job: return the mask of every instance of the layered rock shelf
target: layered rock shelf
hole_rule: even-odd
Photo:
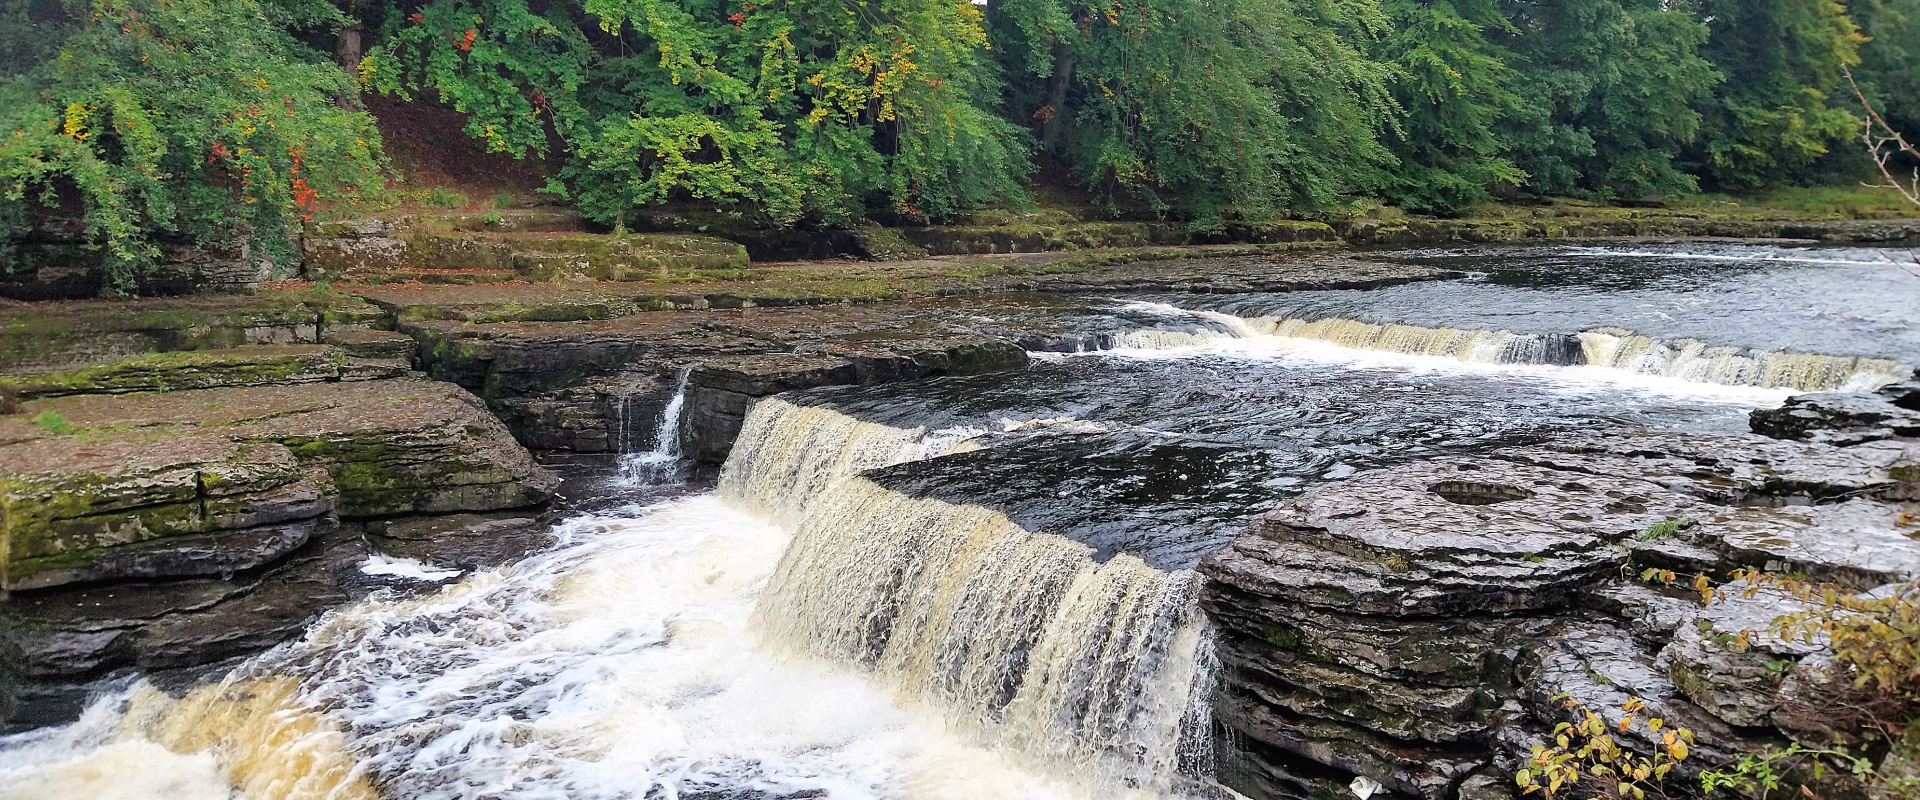
[[[1815,745],[1824,733],[1805,682],[1776,682],[1771,662],[1813,664],[1821,648],[1764,636],[1769,620],[1785,611],[1776,600],[1701,603],[1697,592],[1641,581],[1647,568],[1722,577],[1738,567],[1793,573],[1862,590],[1920,578],[1920,531],[1911,524],[1920,443],[1888,440],[1847,448],[1762,438],[1648,433],[1605,437],[1564,436],[1547,445],[1506,450],[1487,458],[1440,460],[1396,468],[1313,489],[1269,515],[1204,562],[1203,606],[1221,627],[1220,657],[1226,671],[1218,718],[1241,748],[1222,774],[1231,786],[1255,798],[1330,796],[1361,775],[1399,795],[1426,798],[1509,797],[1530,749],[1570,716],[1568,698],[1617,723],[1629,698],[1642,698],[1654,715],[1696,731],[1701,743],[1683,778],[1795,740]],[[1732,644],[1741,631],[1757,632],[1748,651]]]

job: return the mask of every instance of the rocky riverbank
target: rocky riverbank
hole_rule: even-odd
[[[558,481],[535,454],[628,452],[655,440],[664,407],[681,391],[680,452],[699,474],[717,471],[757,399],[788,391],[1029,370],[1031,353],[1109,347],[1134,319],[1090,297],[1104,292],[1229,293],[1377,287],[1459,274],[1354,254],[1295,251],[1311,236],[1276,243],[910,257],[897,261],[742,264],[730,249],[700,268],[579,267],[569,280],[303,285],[246,295],[0,304],[0,645],[14,727],[71,717],[90,683],[125,667],[179,683],[299,633],[317,614],[377,588],[414,588],[516,557],[543,542]],[[1818,660],[1820,653],[1777,641],[1736,653],[1721,642],[1768,609],[1706,605],[1636,578],[1646,567],[1715,575],[1737,566],[1785,570],[1866,590],[1920,575],[1920,546],[1910,522],[1920,500],[1919,385],[1902,382],[1876,395],[1810,394],[1754,416],[1752,436],[1562,433],[1468,457],[1426,457],[1308,490],[1210,554],[1251,516],[1298,491],[1206,490],[1232,452],[1166,440],[1143,427],[1141,449],[1090,452],[1059,472],[1007,474],[990,451],[870,471],[874,491],[992,508],[1011,520],[1165,572],[1202,564],[1201,606],[1220,630],[1222,781],[1253,799],[1343,796],[1356,776],[1423,800],[1506,797],[1526,750],[1565,715],[1557,696],[1612,712],[1631,696],[1702,736],[1691,770],[1721,766],[1767,745],[1818,737],[1802,686],[1765,679],[1770,662]],[[1165,475],[1125,525],[1101,516],[1104,495],[1058,493],[1089,474],[1131,476],[1148,456]],[[505,244],[493,279],[556,267]],[[1181,513],[1207,518],[1185,538],[1131,536]],[[1228,528],[1207,504],[1246,505]],[[1033,448],[1067,447],[1040,440],[1005,442],[1000,454]],[[1205,393],[1165,401],[1206,407]]]
[[[1514,797],[1514,775],[1576,702],[1617,725],[1628,699],[1642,698],[1650,714],[1695,731],[1700,742],[1680,779],[1791,743],[1824,747],[1834,735],[1815,688],[1796,669],[1824,663],[1825,648],[1765,636],[1768,621],[1789,609],[1768,598],[1702,604],[1696,591],[1643,582],[1647,568],[1719,577],[1738,567],[1792,573],[1862,591],[1920,578],[1920,532],[1911,521],[1920,496],[1920,445],[1907,433],[1860,437],[1857,426],[1821,427],[1837,419],[1900,419],[1918,384],[1906,383],[1869,396],[1798,398],[1784,410],[1755,412],[1754,429],[1801,439],[1655,434],[1559,437],[1546,445],[1502,450],[1486,458],[1433,460],[1315,488],[1266,517],[1204,561],[1203,605],[1220,627],[1225,689],[1216,709],[1239,753],[1221,772],[1227,784],[1254,798],[1334,797],[1359,775],[1401,795],[1428,799]],[[1652,747],[1638,730],[1622,736],[1629,746]],[[1735,644],[1741,631],[1755,631],[1750,649]]]
[[[1449,276],[1441,271],[1336,257],[1288,259],[1232,247],[922,260],[876,268],[856,263],[779,266],[697,283],[611,280],[477,285],[397,285],[326,289],[304,286],[245,295],[5,304],[0,339],[0,585],[0,638],[18,726],[47,722],[75,712],[85,683],[122,668],[184,673],[259,649],[296,632],[316,613],[397,578],[383,577],[379,559],[411,558],[442,572],[498,562],[534,545],[556,479],[534,461],[532,451],[616,452],[653,439],[662,408],[683,380],[687,396],[680,434],[689,460],[709,473],[724,460],[748,407],[760,397],[794,389],[1020,369],[1032,350],[1085,347],[1070,292],[1134,289],[1225,291],[1371,285]],[[885,294],[900,302],[848,306]]]

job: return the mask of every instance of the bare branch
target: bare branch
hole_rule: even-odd
[[[1920,167],[1914,168],[1912,179],[1904,183],[1895,176],[1890,162],[1896,155],[1905,154],[1916,160],[1920,160],[1920,149],[1907,141],[1901,133],[1890,125],[1868,99],[1848,68],[1843,67],[1843,73],[1868,116],[1868,122],[1862,135],[1862,140],[1885,180],[1885,184],[1864,184],[1872,188],[1892,188],[1911,204],[1920,207]]]

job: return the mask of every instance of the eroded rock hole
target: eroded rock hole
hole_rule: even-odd
[[[1534,492],[1517,486],[1459,481],[1445,481],[1428,486],[1429,491],[1452,503],[1464,505],[1481,506],[1535,497]]]

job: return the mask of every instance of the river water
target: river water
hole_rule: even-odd
[[[516,564],[416,592],[379,595],[326,615],[303,638],[244,664],[224,680],[175,700],[130,676],[106,685],[78,723],[0,739],[0,800],[61,797],[144,798],[642,799],[1218,797],[1207,707],[1212,673],[1207,622],[1194,606],[1195,563],[1258,515],[1313,485],[1393,464],[1533,442],[1556,432],[1627,427],[1706,432],[1744,430],[1746,414],[1804,390],[1867,390],[1909,374],[1920,359],[1920,267],[1902,250],[1693,245],[1389,252],[1375,256],[1443,264],[1473,277],[1366,291],[1092,298],[1068,304],[1089,332],[1021,372],[870,387],[833,387],[764,400],[754,408],[716,487],[680,486],[673,424],[606,491],[631,493],[557,526],[558,546]],[[985,330],[1008,322],[986,300],[975,309]]]

